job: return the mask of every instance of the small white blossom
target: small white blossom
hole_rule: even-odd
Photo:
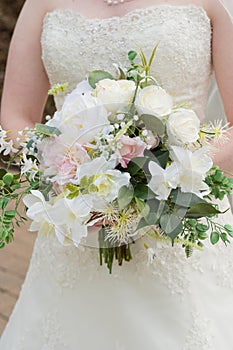
[[[125,117],[125,115],[123,114],[118,114],[117,117],[118,120],[120,121],[124,119]]]
[[[28,173],[30,174],[29,178],[33,180],[34,180],[36,174],[38,173],[39,169],[36,163],[36,160],[32,161],[32,159],[30,158],[27,159],[26,154],[23,154],[23,163],[22,161],[23,166],[21,168],[21,174],[25,174]]]
[[[147,136],[148,135],[148,131],[147,130],[143,130],[142,132],[142,136]]]
[[[136,115],[134,115],[133,119],[136,121],[140,120],[138,119],[140,118]]]

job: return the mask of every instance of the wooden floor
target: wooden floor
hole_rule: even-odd
[[[16,301],[22,285],[28,267],[35,238],[36,238],[36,234],[27,231],[28,224],[18,229],[15,235],[15,241],[4,248],[0,250],[0,336],[7,322]]]

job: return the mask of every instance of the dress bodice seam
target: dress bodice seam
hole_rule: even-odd
[[[143,14],[149,11],[155,11],[155,12],[161,9],[171,8],[183,10],[195,9],[201,11],[204,15],[205,16],[207,21],[211,23],[211,20],[207,12],[203,7],[191,4],[189,5],[182,5],[158,4],[140,8],[136,8],[132,10],[128,11],[128,12],[121,16],[114,16],[103,18],[89,18],[84,15],[81,13],[77,12],[70,8],[57,8],[53,10],[47,12],[44,17],[44,23],[50,15],[51,16],[58,14],[67,13],[68,13],[74,18],[78,18],[84,21],[89,22],[102,22],[119,21],[123,21],[135,15],[139,15],[143,18]]]

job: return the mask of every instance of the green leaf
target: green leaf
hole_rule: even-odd
[[[152,160],[154,160],[163,168],[165,169],[167,165],[169,158],[169,151],[162,151],[159,149],[155,149],[155,150],[151,152],[152,151],[150,151],[155,157],[156,158]],[[147,154],[146,152],[145,154]]]
[[[142,63],[142,64],[145,69],[147,65],[147,61],[144,53],[140,47],[139,50],[139,51]]]
[[[158,118],[152,115],[146,114],[142,114],[144,115],[141,115],[140,119],[144,122],[146,129],[151,130],[153,134],[157,135],[161,137],[165,135],[165,126],[163,122]]]
[[[154,199],[156,195],[155,194],[147,185],[143,184],[138,184],[134,189],[134,193],[135,197],[137,197],[141,199]]]
[[[137,52],[132,50],[128,52],[128,58],[131,62],[132,61],[136,58],[137,54]]]
[[[14,191],[20,188],[21,186],[21,184],[20,183],[16,183],[12,185],[11,184],[10,188],[13,192]]]
[[[126,79],[126,77],[125,72],[120,68],[122,67],[118,67],[118,69],[120,73],[120,75],[118,79],[121,80],[122,79]]]
[[[219,233],[215,231],[213,231],[212,233],[211,231],[210,240],[213,245],[215,245],[219,240]]]
[[[129,163],[127,167],[127,172],[129,172],[131,176],[133,176],[137,174],[144,166],[147,161],[147,158],[145,157],[134,157]]]
[[[90,73],[88,77],[88,81],[91,87],[95,89],[97,83],[101,80],[105,79],[109,79],[114,80],[114,77],[109,73],[105,71],[101,70],[95,70],[91,72]]]
[[[0,207],[3,211],[5,209],[10,200],[8,198],[4,197],[0,198]]]
[[[171,238],[172,242],[174,242],[175,238],[182,232],[183,228],[183,224],[180,218],[177,216],[173,214],[164,214],[166,215],[162,215],[160,219],[160,224],[163,231]]]
[[[206,201],[196,195],[192,193],[187,193],[181,192],[181,190],[179,188],[172,191],[170,196],[171,198],[172,203],[174,203],[179,206],[182,206],[188,208],[195,206],[201,203],[209,204]]]
[[[6,173],[7,173],[6,169],[2,168],[0,168],[0,178],[1,180]]]
[[[47,125],[46,124],[36,123],[35,127],[37,132],[44,135],[48,136],[55,135],[59,136],[61,133],[59,129],[58,128]]]
[[[79,191],[79,189],[77,185],[72,184],[68,184],[66,185],[67,191],[68,189],[71,193]]]
[[[204,240],[208,238],[208,234],[205,232],[199,232],[198,235],[198,239],[203,240]]]
[[[86,175],[82,177],[80,181],[80,187],[85,188],[89,185],[89,180],[87,176]]]
[[[14,218],[17,212],[15,211],[17,210],[7,210],[9,211],[5,211],[4,214],[6,217],[10,218]]]
[[[230,243],[230,242],[226,233],[222,232],[220,235],[220,236],[222,240],[226,245],[226,243]]]
[[[224,226],[225,230],[227,231],[229,235],[233,237],[233,227],[231,225],[227,224],[225,225]]]
[[[129,205],[133,198],[133,191],[129,188],[126,186],[122,186],[124,187],[121,187],[118,193],[118,199],[119,210],[123,210],[127,205]]]
[[[168,212],[169,208],[165,201],[160,201],[156,199],[152,199],[154,200],[148,200],[147,203],[149,205],[150,209],[150,211],[147,217],[145,217],[145,219],[149,225],[154,225],[158,223],[162,215],[163,215]]]
[[[158,43],[154,48],[150,57],[148,64],[148,65],[150,68],[153,62],[154,58],[158,45]]]
[[[139,222],[137,227],[136,230],[137,231],[145,227],[150,226],[150,224],[148,224],[148,223],[143,217]]]
[[[14,177],[12,173],[6,173],[3,177],[2,179],[5,185],[9,186],[13,181],[14,179]]]
[[[135,197],[135,201],[138,209],[141,211],[144,209],[146,203],[142,200],[138,199],[140,198]]]
[[[189,209],[187,211],[187,215],[190,217],[202,217],[210,215],[215,215],[221,213],[221,211],[220,211],[210,204],[206,203],[201,203],[193,206]]]
[[[206,225],[198,223],[196,226],[197,231],[201,232],[205,232],[210,228]]]
[[[150,209],[149,205],[145,202],[141,200],[136,197],[135,198],[136,204],[143,217],[147,217],[149,214],[150,213]]]

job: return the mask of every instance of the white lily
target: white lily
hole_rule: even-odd
[[[156,194],[158,199],[161,200],[166,200],[168,197],[172,189],[177,187],[178,181],[178,170],[175,164],[174,163],[166,168],[167,169],[163,169],[160,165],[152,161],[149,164],[149,170],[152,176],[152,177],[149,183],[148,182],[148,187]]]
[[[59,241],[63,244],[70,244],[72,241],[75,246],[78,246],[82,238],[87,236],[88,232],[85,223],[89,216],[91,209],[92,209],[90,196],[85,195],[81,195],[73,199],[63,198],[59,198],[55,203],[49,210],[49,216],[54,226],[57,237]]]
[[[25,205],[28,209],[27,212],[27,216],[33,221],[30,226],[30,231],[39,231],[49,233],[52,229],[53,231],[53,223],[49,214],[49,209],[51,208],[51,204],[48,202],[46,202],[44,197],[40,191],[36,190],[32,190],[30,194],[24,197],[23,201]]]
[[[178,182],[182,192],[190,192],[195,194],[201,197],[209,193],[209,187],[204,181],[206,174],[211,168],[213,166],[213,162],[211,158],[206,154],[206,149],[204,148],[193,152],[189,151],[177,146],[172,146],[171,157],[174,161],[176,165],[179,170],[179,178]]]

